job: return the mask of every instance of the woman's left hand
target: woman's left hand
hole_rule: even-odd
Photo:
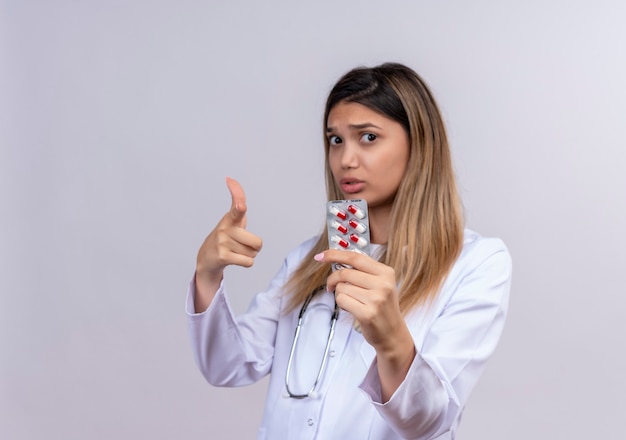
[[[337,263],[351,267],[335,271],[327,278],[327,291],[335,291],[335,298],[338,306],[352,314],[360,325],[362,334],[369,344],[373,346],[377,353],[378,367],[383,401],[387,401],[404,379],[416,353],[413,339],[403,318],[399,304],[399,296],[394,269],[366,255],[348,251],[329,249],[315,256],[315,260],[327,263]]]
[[[400,310],[394,269],[365,255],[354,252],[330,249],[315,257],[318,261],[348,265],[352,267],[335,271],[327,278],[327,290],[335,293],[336,303],[343,309],[352,314],[359,323],[365,339],[378,351],[388,351],[394,343],[395,339],[401,328],[406,326]]]

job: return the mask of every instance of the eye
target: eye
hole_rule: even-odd
[[[366,143],[370,143],[375,141],[377,139],[377,135],[376,135],[372,133],[366,133],[361,136],[361,140]]]
[[[332,145],[337,145],[341,143],[342,143],[342,139],[339,137],[335,135],[331,135],[333,136],[329,136],[329,144]]]

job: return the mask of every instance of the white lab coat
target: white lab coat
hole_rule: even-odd
[[[307,241],[290,253],[266,290],[257,294],[245,314],[236,318],[228,304],[225,285],[221,285],[211,305],[202,313],[194,313],[192,281],[187,298],[187,310],[192,347],[197,364],[209,383],[218,386],[239,386],[253,383],[271,373],[263,418],[258,434],[258,440],[307,439],[337,440],[358,439],[454,439],[463,408],[487,361],[498,343],[506,317],[511,275],[510,256],[502,240],[482,237],[466,229],[462,252],[452,269],[435,302],[429,308],[421,307],[405,317],[418,353],[404,381],[388,402],[382,404],[374,350],[354,328],[352,317],[345,311],[340,312],[326,370],[318,386],[318,396],[297,400],[285,396],[285,372],[299,311],[283,312],[287,300],[280,289],[313,245],[316,238]],[[330,311],[334,305],[332,293],[319,293],[309,306],[290,381],[291,391],[306,393],[316,377],[330,327]]]

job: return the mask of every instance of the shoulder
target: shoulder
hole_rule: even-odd
[[[455,263],[452,271],[458,276],[464,276],[478,269],[487,266],[491,267],[491,271],[498,272],[509,277],[512,269],[512,260],[508,249],[504,242],[500,238],[483,236],[473,230],[465,229],[463,246],[460,255]]]
[[[478,262],[488,258],[495,254],[502,254],[502,256],[507,256],[510,260],[510,254],[508,249],[504,242],[500,238],[492,237],[485,237],[474,231],[469,229],[464,229],[464,238],[462,250],[458,261],[473,261]]]
[[[464,232],[464,243],[461,253],[451,269],[438,296],[435,317],[445,310],[464,310],[468,307],[473,310],[484,306],[484,310],[488,310],[490,305],[499,309],[506,310],[511,282],[512,272],[512,263],[510,254],[505,244],[500,238],[490,237],[485,237],[467,228]]]

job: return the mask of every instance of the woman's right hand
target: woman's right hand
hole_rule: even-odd
[[[246,200],[244,190],[236,180],[227,177],[226,182],[232,198],[232,204],[230,209],[206,238],[198,251],[195,279],[196,286],[195,305],[196,312],[205,310],[211,302],[222,280],[225,267],[229,265],[236,265],[246,267],[252,266],[255,258],[262,246],[262,239],[246,230]]]

